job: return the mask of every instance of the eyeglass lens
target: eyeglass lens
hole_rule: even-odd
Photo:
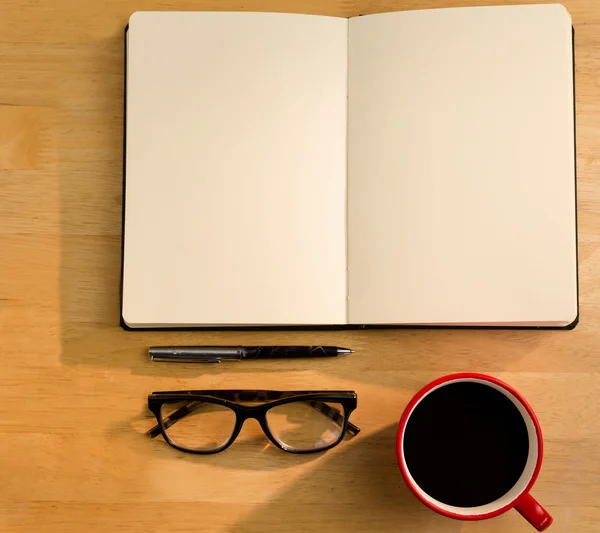
[[[163,404],[161,408],[161,415],[167,435],[173,444],[182,448],[197,451],[208,451],[217,450],[228,442],[234,432],[236,420],[235,412],[228,407],[218,404],[196,401],[182,401],[180,402]]]
[[[298,451],[319,450],[339,441],[342,433],[344,407],[340,404],[333,402],[311,401],[299,401],[279,405],[272,408],[268,411],[266,417],[268,426],[274,438],[283,446]],[[329,410],[328,407],[336,409],[342,415],[339,421],[335,421],[326,414]]]

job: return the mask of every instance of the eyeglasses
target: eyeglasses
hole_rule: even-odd
[[[232,444],[238,435],[246,419],[253,418],[259,422],[266,436],[278,448],[291,453],[307,453],[324,451],[338,445],[347,434],[354,436],[361,430],[349,421],[350,415],[357,405],[356,393],[351,391],[198,390],[200,391],[187,391],[155,392],[148,396],[148,406],[159,423],[146,433],[153,438],[162,434],[167,443],[179,450],[199,454],[210,454],[223,451]]]

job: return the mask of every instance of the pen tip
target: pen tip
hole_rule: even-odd
[[[345,348],[338,348],[337,351],[338,354],[347,354],[354,353],[354,350],[349,349]]]

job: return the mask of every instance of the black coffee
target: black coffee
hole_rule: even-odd
[[[403,449],[408,470],[421,489],[436,500],[449,505],[463,507],[475,507],[492,502],[504,495],[513,487],[524,470],[529,450],[529,440],[526,425],[518,409],[505,395],[493,388],[479,383],[461,382],[443,386],[426,396],[417,406],[409,418],[405,433]]]

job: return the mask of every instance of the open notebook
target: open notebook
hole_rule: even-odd
[[[126,126],[122,324],[129,328],[229,326],[440,325],[572,327],[578,315],[574,126],[573,48],[570,16],[561,5],[462,8],[385,13],[347,19],[296,14],[224,12],[139,12],[132,14],[126,35]]]

